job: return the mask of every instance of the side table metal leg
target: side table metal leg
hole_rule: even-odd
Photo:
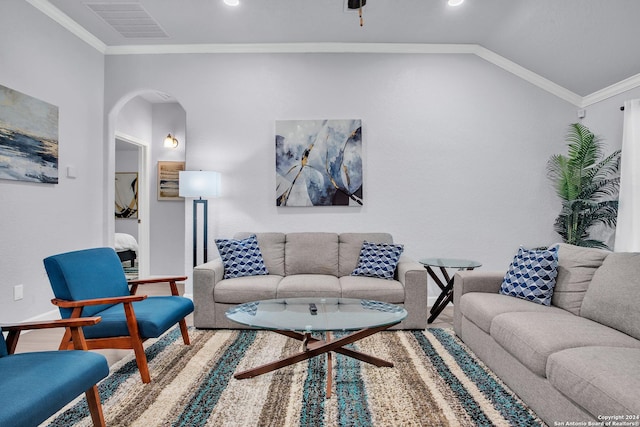
[[[326,388],[326,397],[327,399],[331,398],[333,374],[332,373],[332,353],[330,350],[327,354],[327,365]],[[331,331],[326,331],[326,342],[331,342],[332,338]]]

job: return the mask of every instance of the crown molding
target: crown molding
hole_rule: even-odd
[[[47,0],[26,0],[26,1],[104,55],[169,54],[228,53],[373,53],[396,54],[473,54],[574,105],[583,108],[640,86],[640,73],[583,97],[547,79],[488,49],[476,44],[435,44],[413,43],[287,43],[219,44],[147,45],[134,45],[108,46],[67,15],[54,6]]]
[[[473,53],[478,56],[536,86],[578,107],[582,105],[582,97],[575,93],[555,83],[528,69],[523,67],[512,61],[490,50],[478,45],[476,50]]]
[[[101,53],[105,55],[107,48],[106,43],[104,43],[67,15],[54,6],[47,0],[26,0],[27,2],[53,20]]]
[[[431,44],[409,43],[328,43],[260,43],[246,44],[236,43],[214,44],[153,45],[137,45],[107,46],[105,55],[168,54],[230,53],[385,53],[389,54],[436,53],[457,54],[473,53],[478,45],[470,44]]]
[[[635,88],[640,87],[640,73],[635,75],[588,95],[583,98],[581,107],[584,108],[627,91]]]
[[[233,53],[371,53],[394,54],[473,54],[576,106],[582,106],[582,97],[523,67],[477,44],[432,44],[410,43],[281,43],[271,44],[202,44],[180,45],[145,45],[111,46],[107,47],[105,55],[163,54]]]

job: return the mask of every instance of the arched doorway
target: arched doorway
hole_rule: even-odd
[[[112,212],[107,214],[107,241],[113,242],[115,233],[135,229],[139,251],[137,264],[140,276],[174,274],[184,274],[184,200],[176,198],[158,197],[158,162],[184,163],[186,142],[186,114],[183,108],[173,97],[158,91],[147,90],[130,94],[122,98],[108,115],[105,169],[106,182],[108,187],[106,205]],[[130,151],[137,155],[138,192],[138,207],[137,218],[129,219],[116,218],[112,211],[117,199],[116,190],[109,188],[109,183],[116,182],[116,174],[119,170],[119,162],[128,155],[117,150],[126,145],[132,147]],[[174,148],[164,146],[164,140],[169,132],[178,140],[178,146]]]

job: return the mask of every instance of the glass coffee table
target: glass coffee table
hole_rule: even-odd
[[[269,330],[303,342],[302,351],[285,358],[234,374],[235,379],[250,378],[324,354],[328,356],[327,381],[327,397],[331,396],[332,366],[332,352],[339,353],[379,367],[394,367],[392,362],[343,347],[400,323],[407,315],[407,311],[402,307],[378,301],[359,299],[327,298],[289,298],[250,302],[233,307],[225,313],[226,317],[235,322],[252,327]],[[331,331],[353,331],[339,338],[332,339]],[[326,340],[311,336],[315,332],[326,332]]]

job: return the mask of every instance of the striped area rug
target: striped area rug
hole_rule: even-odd
[[[234,371],[248,369],[300,350],[300,342],[268,331],[200,330],[191,328],[190,332],[192,344],[185,347],[176,328],[147,346],[152,383],[146,385],[141,382],[133,356],[112,367],[110,375],[99,384],[107,426],[448,426],[545,426],[538,418],[447,329],[430,329],[423,331],[388,331],[376,334],[354,344],[353,348],[393,362],[394,368],[380,368],[334,353],[334,378],[332,396],[326,400],[326,357],[322,356],[251,379],[237,380],[233,378]],[[44,424],[52,426],[91,426],[84,398],[80,398]]]

